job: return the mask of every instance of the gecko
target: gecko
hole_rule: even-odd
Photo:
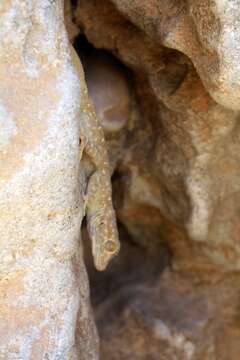
[[[81,62],[75,50],[71,46],[71,54],[72,60],[80,78],[82,90],[81,92],[82,98],[80,128],[80,140],[83,151],[83,159],[85,155],[83,163],[84,169],[87,175],[87,184],[85,198],[85,203],[87,222],[87,227],[92,246],[92,252],[95,266],[97,270],[101,271],[105,270],[112,258],[117,255],[120,249],[120,245],[116,221],[116,217],[112,202],[112,196],[111,179],[108,155],[103,132],[100,121],[97,116],[89,96]]]

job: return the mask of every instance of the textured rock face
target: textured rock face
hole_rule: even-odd
[[[189,56],[196,68],[198,73],[207,89],[215,100],[227,108],[239,110],[240,83],[238,75],[239,71],[239,65],[238,61],[239,53],[239,15],[240,9],[238,0],[223,1],[219,0],[180,0],[182,1],[174,0],[169,1],[163,0],[153,0],[146,2],[140,1],[112,0],[112,3],[116,5],[117,9],[147,34],[154,41],[164,45],[178,50]]]
[[[89,304],[88,281],[82,257],[82,248],[79,242],[79,231],[84,213],[83,202],[84,182],[79,165],[82,150],[79,146],[79,115],[83,109],[81,103],[83,86],[72,63],[68,41],[63,21],[62,1],[12,1],[2,0],[0,6],[0,174],[0,358],[8,360],[17,359],[71,359],[94,360],[98,359],[98,347],[97,336]]]
[[[131,101],[129,85],[127,79],[127,75],[124,68],[112,57],[105,53],[100,53],[91,48],[83,50],[85,48],[79,43],[77,48],[81,57],[85,72],[86,80],[88,86],[89,94],[94,104],[96,112],[101,122],[109,148],[109,155],[112,172],[116,169],[118,162],[122,160],[124,145],[126,141],[127,130],[131,121]]]
[[[102,359],[119,360],[133,359],[140,360],[173,360],[194,360],[237,359],[239,348],[240,333],[239,331],[237,310],[238,296],[235,289],[240,280],[229,279],[229,281],[221,284],[209,285],[205,284],[201,286],[189,278],[183,278],[175,274],[165,272],[155,283],[126,284],[124,288],[112,294],[111,299],[107,299],[96,307],[96,317],[100,334]]]
[[[163,47],[164,43],[170,46],[170,39],[174,38],[176,43],[175,27],[169,27],[171,23],[178,20],[178,12],[182,13],[180,5],[161,4],[155,9],[156,3],[116,1],[115,7],[110,1],[82,1],[76,12],[76,21],[82,26],[89,40],[97,47],[102,47],[111,51],[133,70],[135,93],[138,103],[138,118],[129,133],[126,155],[121,161],[125,169],[124,176],[128,176],[128,186],[124,186],[126,195],[122,200],[127,199],[119,209],[120,217],[124,219],[130,229],[137,220],[136,216],[142,206],[141,216],[149,217],[148,212],[150,206],[158,218],[164,217],[181,236],[176,243],[175,230],[172,241],[169,231],[160,235],[180,256],[174,258],[179,262],[182,257],[186,256],[181,264],[190,266],[189,251],[195,267],[205,264],[216,267],[224,271],[239,269],[239,260],[238,233],[239,207],[237,199],[240,195],[238,142],[239,144],[238,113],[215,102],[209,95],[210,87],[205,88],[195,69],[187,58],[180,53]],[[154,18],[162,24],[161,33],[168,34],[163,38],[157,35]],[[159,12],[174,16],[170,20],[160,17]],[[211,71],[207,71],[208,78],[211,82]],[[193,43],[189,42],[188,48],[194,49]],[[225,91],[228,98],[232,98],[230,93]],[[132,212],[134,217],[133,221],[129,220]],[[96,13],[96,17],[92,17],[91,13]],[[204,17],[204,13],[200,17],[202,22]],[[137,225],[142,225],[142,218]],[[186,248],[183,252],[182,245]]]
[[[212,1],[206,0],[188,0],[186,6],[186,10],[180,15],[176,24],[176,28],[167,35],[164,43],[183,52],[189,56],[193,62],[204,84],[212,97],[219,103],[228,108],[238,110],[240,109],[239,101],[240,99],[239,64],[237,60],[239,56],[239,19],[240,9],[238,0],[225,1],[217,0]]]
[[[237,303],[240,262],[239,201],[240,194],[239,151],[239,59],[239,17],[240,5],[238,1],[174,1],[80,0],[74,11],[74,21],[94,47],[104,49],[112,53],[127,67],[129,107],[124,126],[114,133],[114,144],[111,129],[105,126],[105,131],[115,173],[113,179],[115,199],[119,220],[127,230],[132,245],[139,249],[143,249],[156,271],[154,285],[151,277],[146,280],[150,261],[135,257],[136,272],[141,268],[145,269],[138,278],[134,271],[127,272],[126,252],[121,255],[119,260],[105,278],[105,285],[108,298],[103,298],[95,307],[102,344],[103,360],[114,359],[237,359],[239,355],[239,326]],[[95,62],[89,69],[87,76],[91,88],[100,95],[105,92],[105,87],[91,69],[100,65]],[[165,248],[169,249],[171,271],[161,275],[157,263],[164,264],[163,253]],[[93,295],[100,291],[96,274],[92,274]],[[116,291],[112,278],[121,277],[121,283]],[[103,124],[108,123],[102,115]]]
[[[240,139],[238,122],[240,105],[239,76],[239,20],[240,4],[238,0],[87,0],[75,1],[65,0],[65,20],[69,35],[83,59],[89,90],[104,128],[110,155],[115,201],[124,249],[106,274],[96,274],[88,257],[87,261],[92,287],[92,297],[101,340],[101,356],[103,360],[235,360],[239,358],[240,346],[239,316],[240,224]],[[82,94],[84,81],[79,79],[73,65],[63,23],[62,2],[46,0],[12,1],[2,0],[0,4],[0,209],[0,359],[69,359],[92,360],[98,359],[97,337],[89,306],[87,277],[78,240],[84,209],[85,176],[79,163],[83,150],[79,143],[81,111],[85,111]],[[80,31],[94,47],[110,51],[121,63],[106,53],[102,54],[81,45]]]

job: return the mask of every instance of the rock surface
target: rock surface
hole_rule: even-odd
[[[90,93],[104,129],[109,151],[115,202],[119,223],[120,236],[123,244],[121,253],[106,273],[100,275],[94,270],[88,249],[89,243],[84,228],[85,256],[90,277],[92,300],[101,341],[101,360],[238,360],[240,350],[239,312],[240,228],[240,136],[239,127],[240,91],[239,68],[239,22],[240,0],[71,0],[65,0],[65,22],[69,37],[82,58]],[[62,1],[39,0],[15,1],[2,0],[0,4],[0,214],[0,359],[71,359],[98,360],[98,339],[89,304],[88,283],[82,253],[82,244],[78,241],[84,210],[85,177],[79,162],[81,157],[79,113],[85,111],[81,92],[84,84],[78,77],[71,58],[63,21]]]
[[[239,115],[239,22],[240,1],[233,0],[228,2],[199,0],[180,1],[80,0],[74,8],[74,22],[94,47],[112,53],[128,70],[121,71],[128,81],[129,110],[124,127],[114,133],[114,144],[111,139],[111,130],[105,125],[105,131],[114,170],[113,180],[115,201],[119,221],[127,232],[122,235],[122,242],[126,238],[127,250],[123,252],[108,273],[99,280],[95,273],[91,273],[92,291],[98,325],[102,343],[102,359],[131,359],[135,360],[176,359],[237,359],[239,352],[238,290],[240,263],[239,230],[240,210],[239,206],[240,190],[240,137],[238,121]],[[85,68],[90,87],[100,94],[105,92],[106,65],[102,65],[102,79],[92,69],[101,65],[93,58]],[[129,270],[127,251],[131,251],[136,272]],[[155,282],[149,285],[146,279],[148,272],[155,274]],[[101,299],[102,286],[108,295]],[[181,309],[187,307],[188,311],[181,314]],[[119,285],[116,291],[114,284],[116,280]],[[135,255],[130,249],[132,245],[136,251]],[[145,252],[145,258],[136,254]],[[116,88],[119,82],[117,75],[115,81]],[[100,298],[96,305],[94,298]],[[167,268],[163,273],[158,269]],[[136,276],[140,268],[143,272]],[[113,105],[117,100],[111,99]]]
[[[147,14],[154,14],[154,3],[148,6],[138,2],[116,2],[122,13],[109,1],[86,1],[82,0],[75,13],[77,23],[83,27],[87,37],[94,45],[111,51],[133,71],[134,93],[137,103],[138,118],[129,133],[127,145],[119,169],[124,167],[123,176],[128,186],[123,185],[125,196],[121,197],[122,207],[118,207],[121,219],[124,217],[128,227],[132,229],[130,217],[133,210],[136,224],[136,211],[142,215],[145,211],[139,209],[146,206],[146,216],[149,217],[148,211],[149,207],[167,222],[172,222],[172,229],[177,228],[182,237],[174,245],[169,231],[161,236],[177,253],[181,247],[182,257],[186,256],[182,265],[193,262],[192,266],[198,268],[198,257],[202,268],[204,263],[224,271],[240,270],[239,260],[238,233],[236,226],[239,219],[239,207],[237,199],[240,195],[238,142],[239,144],[238,113],[223,107],[210,97],[191,62],[182,54],[161,46],[161,37],[153,39],[145,28],[137,27],[141,13],[151,30],[151,23],[156,24]],[[176,262],[181,261],[180,257],[176,256]],[[95,12],[97,17],[90,16]],[[182,246],[187,248],[182,252]],[[189,260],[189,250],[192,256]]]
[[[127,284],[121,289],[112,293],[111,297],[95,307],[97,323],[100,333],[102,359],[117,360],[149,360],[202,360],[225,359],[237,359],[239,348],[240,333],[238,323],[238,296],[234,287],[239,285],[239,280],[229,279],[229,281],[213,285],[200,285],[192,278],[185,278],[166,271],[153,283]]]
[[[27,1],[13,1],[2,0],[0,6],[0,170],[0,360],[56,359],[67,360],[73,359],[90,360],[98,360],[98,338],[90,307],[88,280],[82,254],[82,246],[79,242],[79,231],[84,213],[84,194],[85,186],[80,162],[82,150],[79,146],[80,127],[79,116],[85,105],[81,102],[84,83],[80,81],[72,62],[68,38],[64,27],[62,1],[51,2],[47,0]]]

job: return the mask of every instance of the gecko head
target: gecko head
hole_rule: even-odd
[[[107,240],[102,244],[101,249],[98,253],[94,260],[94,262],[95,266],[98,271],[104,271],[113,257],[115,257],[118,253],[120,248],[118,239],[113,240]]]
[[[98,217],[98,218],[88,224],[89,232],[90,237],[92,242],[92,249],[94,261],[95,266],[98,271],[102,271],[105,270],[112,258],[116,256],[120,249],[120,244],[118,236],[117,226],[115,221],[113,221],[114,217],[112,216],[109,218],[106,213],[105,216]]]

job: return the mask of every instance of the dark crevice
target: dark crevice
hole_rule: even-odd
[[[80,33],[76,38],[74,41],[73,45],[76,51],[81,59],[82,64],[85,71],[86,73],[86,68],[89,60],[91,61],[95,60],[102,59],[107,62],[112,64],[114,66],[121,72],[125,73],[127,78],[131,82],[130,87],[133,81],[133,79],[132,81],[133,75],[132,70],[127,67],[114,56],[111,52],[104,49],[96,49],[88,40],[84,33]]]
[[[75,11],[77,8],[78,4],[78,0],[71,0],[71,3],[73,11]]]

